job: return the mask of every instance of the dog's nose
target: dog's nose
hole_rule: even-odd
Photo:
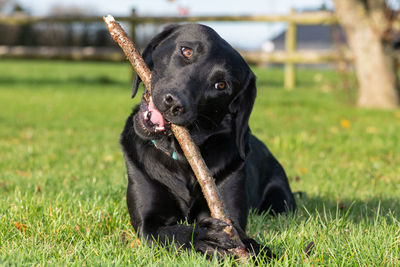
[[[171,115],[176,116],[183,115],[181,114],[185,113],[185,109],[182,103],[179,98],[174,95],[170,93],[166,93],[168,94],[165,94],[163,100],[163,104],[165,105],[166,109],[170,111]]]

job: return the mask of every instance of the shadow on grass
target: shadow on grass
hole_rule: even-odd
[[[265,88],[280,88],[280,90],[283,86],[283,81],[273,80],[259,79],[261,80],[257,80],[257,85],[258,89]]]
[[[267,89],[275,88],[279,88],[281,91],[284,86],[283,77],[282,80],[272,79],[273,78],[269,79],[258,79],[257,81],[257,85],[259,89],[262,88],[269,88]],[[327,84],[333,86],[337,83],[333,83],[330,81],[326,83],[322,84],[323,83],[318,83],[310,79],[303,79],[301,80],[297,80],[296,83],[296,88],[320,88]]]
[[[296,198],[298,206],[298,212],[300,216],[294,216],[306,220],[308,216],[301,216],[301,214],[315,217],[322,216],[330,220],[344,218],[348,221],[355,223],[364,223],[373,221],[380,217],[389,219],[387,221],[388,224],[397,224],[400,219],[400,213],[398,207],[400,207],[400,199],[381,197],[383,198],[373,197],[366,200],[354,199],[347,199],[335,200],[331,198],[314,196],[310,197],[303,195]]]
[[[0,85],[28,85],[26,86],[33,85],[67,85],[65,84],[72,85],[115,85],[127,87],[125,86],[131,86],[132,82],[128,79],[124,80],[124,81],[113,78],[105,75],[95,77],[89,77],[79,76],[63,78],[57,77],[42,77],[38,78],[32,77],[0,77]]]

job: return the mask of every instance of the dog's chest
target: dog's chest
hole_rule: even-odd
[[[171,198],[176,202],[177,202],[183,213],[188,213],[195,200],[201,195],[200,187],[189,165],[177,160],[171,158],[166,160],[167,155],[163,152],[159,150],[158,157],[154,157],[152,161],[147,163],[147,173],[152,179],[156,180],[163,185],[164,189],[168,191]],[[158,164],[154,164],[157,159],[159,160]]]

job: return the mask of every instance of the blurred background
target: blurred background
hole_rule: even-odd
[[[239,1],[230,1],[226,0],[216,1],[206,0],[201,2],[192,0],[187,1],[177,0],[133,1],[120,0],[116,1],[83,1],[71,0],[67,1],[43,0],[30,1],[26,0],[1,0],[2,14],[23,14],[35,16],[101,16],[108,14],[127,17],[132,15],[134,9],[137,16],[214,16],[223,15],[227,16],[251,14],[287,14],[291,8],[301,11],[331,10],[333,6],[331,0],[307,0],[295,1],[291,0],[275,1],[249,0],[245,5]],[[263,43],[276,37],[285,31],[285,23],[264,23],[243,21],[239,23],[207,23],[214,28],[229,42],[238,48],[249,49],[260,49]],[[108,36],[102,37],[103,24],[79,25],[77,20],[73,25],[64,26],[62,32],[58,26],[59,32],[50,43],[39,36],[35,39],[13,36],[2,37],[1,44],[53,45],[62,43],[66,44],[61,35],[66,39],[68,34],[73,36],[75,40],[68,40],[74,45],[94,45],[99,46],[105,44],[101,40]],[[158,30],[155,24],[150,25],[137,25],[137,40],[141,42]],[[32,25],[34,32],[44,32],[49,25]]]
[[[113,43],[101,19],[103,15],[112,14],[121,22],[136,44],[141,48],[167,24],[174,23],[199,22],[209,25],[237,49],[249,63],[261,66],[285,66],[284,87],[292,90],[296,84],[296,74],[295,67],[335,67],[343,82],[342,86],[345,90],[350,86],[347,75],[354,65],[358,76],[359,90],[354,101],[360,106],[395,109],[399,104],[398,84],[396,74],[400,43],[399,0],[353,1],[333,0],[291,0],[273,1],[249,0],[244,4],[239,1],[222,0],[218,1],[170,0],[138,1],[117,0],[113,1],[86,1],[70,0],[61,2],[53,0],[0,0],[0,58],[23,58],[83,60],[123,61],[124,57],[120,49]],[[369,56],[377,51],[380,55],[373,69],[367,70],[364,62],[369,62]],[[365,77],[377,71],[383,71],[375,81],[360,80],[360,76]],[[376,91],[378,86],[382,85],[382,80],[385,85],[381,93]],[[358,43],[366,43],[369,47],[363,48]],[[376,35],[375,39],[370,35]]]

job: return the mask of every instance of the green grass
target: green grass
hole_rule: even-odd
[[[214,265],[231,266],[232,258],[224,262],[208,261],[201,255],[194,253],[189,254],[166,248],[152,249],[140,244],[134,246],[136,237],[129,222],[125,199],[126,178],[124,162],[118,140],[124,121],[137,99],[130,100],[130,69],[127,64],[54,62],[46,61],[15,61],[1,60],[0,68],[0,265],[66,265],[203,266]],[[293,214],[275,217],[251,215],[248,226],[249,235],[271,248],[281,258],[271,261],[272,265],[339,266],[394,266],[400,264],[400,111],[385,111],[358,109],[349,104],[349,96],[340,87],[339,78],[330,70],[298,70],[298,88],[292,91],[282,89],[283,73],[280,69],[254,69],[258,79],[258,96],[251,120],[252,131],[262,139],[285,167],[293,190],[304,192],[297,195],[298,211]],[[315,245],[307,257],[304,250],[311,241]]]

